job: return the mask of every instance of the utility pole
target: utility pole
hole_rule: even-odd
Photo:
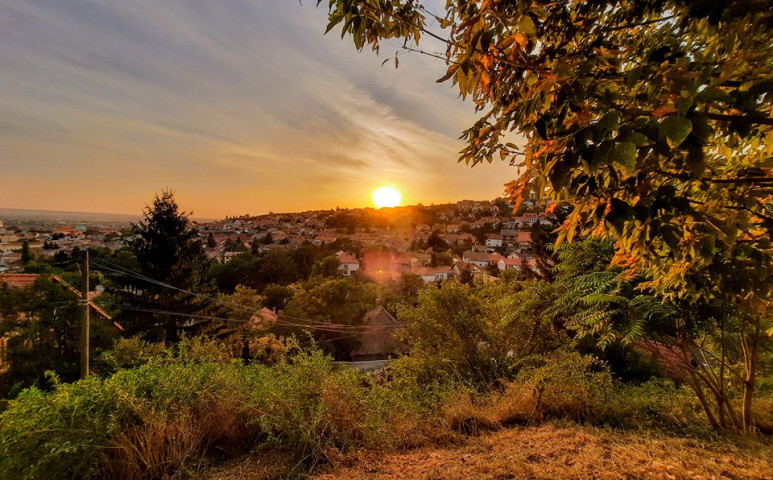
[[[80,377],[85,378],[90,374],[89,365],[90,311],[89,286],[89,252],[87,247],[85,251],[83,266],[81,270],[82,276],[82,298],[81,302],[84,308],[81,326],[80,341]]]

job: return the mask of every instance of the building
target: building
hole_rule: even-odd
[[[388,311],[380,305],[366,314],[363,319],[364,328],[360,338],[361,344],[352,354],[352,361],[362,361],[383,360],[407,351],[407,345],[395,337],[394,333],[404,325],[393,317]]]
[[[498,269],[503,271],[508,270],[514,269],[519,270],[523,267],[523,260],[520,258],[502,258],[497,262]]]
[[[463,260],[464,262],[473,264],[479,267],[484,268],[489,265],[489,254],[485,252],[469,251],[465,251],[463,254]]]
[[[340,264],[339,267],[339,271],[345,276],[350,276],[360,269],[360,262],[352,255],[342,251],[338,251],[335,255],[338,259]]]
[[[487,236],[485,243],[486,246],[492,248],[503,247],[503,236],[500,234],[491,234]]]
[[[418,267],[411,270],[411,273],[421,276],[425,283],[444,281],[453,277],[455,273],[453,269],[449,267]]]

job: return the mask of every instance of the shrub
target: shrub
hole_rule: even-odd
[[[0,417],[0,478],[88,478],[104,472],[127,471],[148,472],[131,478],[152,478],[161,468],[166,471],[179,468],[192,455],[199,454],[207,443],[219,436],[235,422],[232,413],[213,406],[224,404],[223,397],[235,402],[247,387],[237,365],[179,363],[164,365],[150,363],[136,369],[120,371],[104,381],[94,376],[72,384],[57,384],[50,395],[34,388],[23,392]],[[130,451],[126,446],[128,439],[134,439],[132,446],[137,449],[135,457],[114,456],[115,451]],[[185,455],[175,451],[186,445],[188,449]],[[145,454],[152,454],[162,463],[156,463]],[[232,417],[219,418],[226,412]]]
[[[549,285],[543,282],[494,282],[472,286],[455,282],[447,282],[439,289],[424,289],[419,295],[417,306],[403,305],[398,309],[398,317],[408,325],[404,334],[411,347],[411,355],[417,367],[423,368],[425,376],[434,377],[440,375],[460,382],[473,384],[484,389],[503,379],[513,379],[520,367],[520,358],[551,351],[566,340],[564,334],[556,330],[550,319],[542,315],[545,303],[551,296]]]
[[[332,459],[359,447],[400,448],[447,440],[450,435],[436,412],[450,393],[437,386],[436,391],[426,391],[405,375],[380,385],[362,373],[335,365],[319,351],[302,352],[271,366],[224,361],[198,343],[190,343],[176,358],[160,354],[135,369],[121,370],[104,379],[93,377],[71,384],[56,384],[49,394],[33,388],[23,391],[0,416],[0,479],[109,478],[159,478],[184,471],[192,459],[198,459],[214,447],[247,448],[271,447],[286,450],[308,465]]]

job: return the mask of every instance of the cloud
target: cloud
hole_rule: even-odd
[[[0,190],[0,204],[24,208],[136,211],[161,187],[175,187],[184,207],[205,216],[366,204],[372,187],[390,182],[406,190],[406,201],[427,203],[462,198],[488,198],[498,194],[513,172],[503,164],[469,170],[454,163],[462,145],[456,137],[473,119],[472,106],[462,103],[448,86],[433,82],[446,70],[442,62],[419,56],[402,57],[400,69],[381,67],[382,58],[370,52],[357,53],[348,39],[343,41],[334,33],[323,37],[326,12],[292,2],[257,0],[162,2],[147,0],[100,1],[94,0],[0,0],[0,61],[4,65],[0,83],[0,156],[3,160],[3,184],[17,186]]]

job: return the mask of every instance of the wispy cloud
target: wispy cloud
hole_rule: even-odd
[[[184,207],[208,216],[272,210],[366,205],[370,189],[384,182],[403,187],[407,201],[427,203],[462,198],[487,198],[501,193],[501,187],[515,172],[501,164],[472,169],[454,163],[461,145],[456,137],[472,120],[472,105],[462,103],[448,86],[433,81],[444,73],[443,64],[425,57],[402,57],[400,69],[380,66],[383,58],[369,52],[357,53],[349,41],[323,34],[325,12],[287,0],[172,1],[138,0],[0,0],[0,178],[0,206],[16,207],[135,212],[161,187],[174,187]]]

